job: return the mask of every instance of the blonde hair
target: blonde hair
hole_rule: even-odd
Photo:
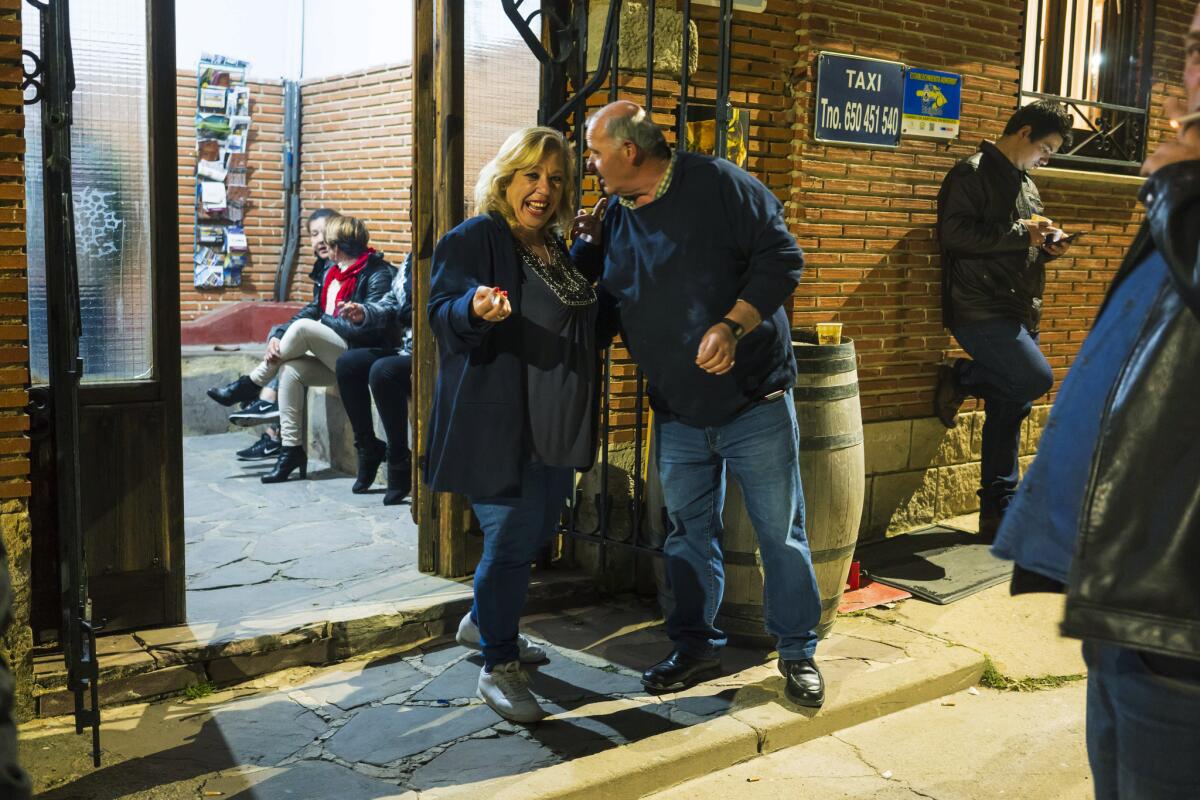
[[[516,172],[539,164],[549,155],[557,153],[562,157],[563,174],[562,194],[549,226],[561,232],[569,229],[574,216],[571,205],[576,189],[575,165],[571,146],[559,131],[548,127],[536,126],[518,130],[508,137],[497,154],[481,171],[474,190],[477,213],[489,213],[493,211],[500,213],[511,226],[515,224],[515,213],[506,198],[506,192]]]
[[[369,233],[365,224],[360,219],[350,216],[334,215],[327,218],[324,234],[324,240],[328,245],[337,247],[348,255],[356,257],[360,255],[368,249]]]

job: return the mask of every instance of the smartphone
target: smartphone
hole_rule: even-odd
[[[1072,243],[1077,239],[1087,234],[1085,231],[1081,231],[1066,235],[1065,235],[1053,241],[1051,244]]]

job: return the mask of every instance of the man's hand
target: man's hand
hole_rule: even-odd
[[[338,315],[355,325],[361,325],[365,320],[365,311],[362,304],[351,302],[347,302],[339,305],[338,310]]]
[[[273,364],[279,361],[281,357],[281,339],[277,337],[272,337],[268,343],[266,353],[266,363]]]
[[[1142,176],[1149,176],[1161,168],[1173,163],[1183,161],[1200,159],[1200,123],[1191,123],[1183,128],[1176,139],[1164,142],[1143,163],[1140,171]],[[1182,116],[1187,113],[1186,105],[1173,97],[1167,101],[1164,107],[1165,113],[1171,118]]]
[[[496,287],[480,286],[476,288],[471,307],[472,315],[487,322],[499,322],[510,316],[512,312],[512,308],[507,296],[507,292]]]
[[[702,338],[695,361],[700,368],[711,374],[722,375],[730,371],[734,364],[734,356],[737,345],[737,341],[730,327],[723,322],[712,326],[706,332]]]
[[[590,212],[580,210],[574,218],[572,229],[572,239],[581,238],[588,243],[595,243],[599,241],[601,234],[603,215],[608,203],[608,197],[604,195]]]
[[[1054,228],[1050,222],[1042,221],[1036,221],[1029,219],[1023,219],[1018,221],[1027,228],[1030,238],[1030,245],[1036,247],[1041,247],[1046,241],[1047,237]]]
[[[1053,240],[1047,238],[1042,247],[1045,252],[1054,257],[1060,257],[1066,254],[1071,245],[1071,240],[1064,240],[1057,238]],[[1062,231],[1058,231],[1059,236],[1064,235]]]

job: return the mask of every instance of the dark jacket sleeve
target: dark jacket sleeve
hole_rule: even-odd
[[[492,284],[492,263],[494,242],[490,241],[485,226],[493,223],[475,218],[446,234],[435,247],[432,260],[430,297],[428,304],[429,323],[439,346],[453,353],[465,353],[479,346],[495,324],[473,317],[471,308],[476,289],[480,286]]]
[[[314,300],[302,307],[293,318],[286,323],[281,324],[274,327],[271,332],[271,338],[281,338],[286,332],[289,327],[295,322],[303,319],[318,320],[322,320],[322,314],[320,310],[318,298]]]
[[[986,221],[980,218],[980,212],[986,205],[985,187],[977,170],[968,165],[960,164],[950,170],[945,179],[938,199],[939,207],[938,235],[942,249],[953,256],[970,257],[1025,250],[1031,246],[1029,234],[1024,225],[1017,223]]]
[[[267,338],[281,338],[292,323],[299,319],[320,319],[320,309],[319,305],[321,293],[324,285],[324,277],[328,269],[329,264],[326,260],[318,258],[314,262],[313,268],[308,275],[313,283],[313,300],[305,306],[288,322],[273,326]]]
[[[746,280],[739,297],[752,305],[763,319],[767,319],[789,300],[801,278],[803,266],[803,254],[783,219],[783,206],[773,194],[755,178],[742,172],[733,191],[722,194],[727,203],[736,202],[739,207],[730,209],[730,218],[735,226],[739,245],[747,255]]]
[[[604,265],[603,257],[604,249],[601,243],[590,243],[577,238],[570,249],[570,256],[577,269],[587,278],[594,283],[601,277]]]
[[[395,277],[390,290],[379,302],[364,304],[364,320],[361,327],[371,335],[399,343],[412,325],[412,262],[410,253],[405,259]]]
[[[339,316],[322,314],[319,320],[347,342],[353,344],[383,344],[378,331],[370,331]],[[389,293],[395,272],[386,262],[382,262],[367,278],[366,293],[362,301],[364,305],[380,302]]]
[[[1140,196],[1147,208],[1146,219],[1155,243],[1162,252],[1169,269],[1174,287],[1194,316],[1200,319],[1200,160],[1188,160],[1167,165],[1156,171],[1141,188]]]

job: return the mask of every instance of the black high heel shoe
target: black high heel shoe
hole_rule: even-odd
[[[271,471],[260,478],[261,482],[265,484],[282,482],[287,481],[293,471],[299,469],[300,479],[305,479],[307,471],[307,456],[302,446],[281,447],[279,457]]]
[[[252,381],[249,376],[243,375],[228,384],[208,389],[206,393],[212,399],[222,405],[227,407],[239,402],[248,403],[258,399],[261,388]]]
[[[411,490],[411,465],[407,460],[399,464],[387,464],[387,490],[383,500],[383,505],[398,505],[408,496]]]
[[[357,465],[357,476],[352,488],[352,493],[359,494],[367,492],[374,483],[380,466],[386,456],[387,448],[385,443],[377,439],[365,446],[356,445]]]

